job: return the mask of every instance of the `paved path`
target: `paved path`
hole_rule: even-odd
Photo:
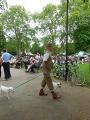
[[[38,93],[40,88],[40,84],[43,76],[42,77],[42,73],[34,74],[25,73],[24,70],[17,69],[13,69],[12,67],[11,71],[12,75],[12,79],[9,81],[3,81],[3,85],[16,87],[17,86],[29,80],[31,80],[31,81],[17,88],[12,96],[10,100],[8,100],[5,98],[0,97],[0,120],[90,120],[90,89],[86,88],[78,87],[72,87],[66,84],[67,83],[62,83],[62,87],[57,89],[57,93],[58,91],[62,96],[63,97],[59,100],[53,100],[48,90],[48,96],[42,97],[38,96]],[[36,77],[37,76],[39,77]],[[33,79],[34,78],[36,79]]]

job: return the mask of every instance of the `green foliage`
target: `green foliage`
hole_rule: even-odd
[[[61,49],[60,48],[59,46],[55,45],[53,45],[53,54],[55,55],[60,54]]]
[[[75,54],[75,44],[73,43],[69,43],[68,46],[68,54],[70,55]]]
[[[2,25],[0,25],[0,54],[2,50],[2,49],[6,47],[6,41],[3,30]]]
[[[13,53],[11,54],[16,55],[17,51],[18,53],[17,49],[16,42],[15,38],[9,38],[9,40],[7,42],[6,47],[10,53]]]
[[[0,0],[0,12],[3,12],[7,7],[7,0]]]
[[[55,40],[57,36],[57,26],[58,28],[57,24],[57,20],[58,20],[56,15],[57,11],[56,10],[56,6],[51,4],[50,4],[43,8],[43,11],[39,14],[37,14],[37,13],[32,16],[34,17],[32,17],[35,22],[38,23],[37,29],[39,30],[37,31],[40,31],[44,37],[48,38],[49,37],[48,41],[51,40],[53,44],[54,42],[55,44]]]
[[[87,86],[89,86],[90,88],[90,73],[89,64],[80,64],[79,69],[79,74],[80,72],[83,73],[84,77],[85,75],[85,78]],[[81,75],[82,75],[82,74],[81,74]]]
[[[40,44],[35,42],[32,46],[32,48],[30,50],[31,53],[36,54],[38,53],[43,54],[44,52],[44,47],[39,45]]]
[[[50,4],[44,7],[42,12],[41,13],[37,13],[32,16],[33,20],[37,23],[38,23],[35,28],[36,30],[42,34],[42,38],[40,42],[41,42],[45,45],[48,41],[51,41],[53,44],[54,50],[54,54],[60,53],[62,49],[64,53],[65,52],[65,48],[66,24],[66,4],[64,1],[63,3],[57,6]],[[69,3],[69,38],[70,38],[68,46],[68,50],[69,54],[72,54],[76,52],[77,51],[82,50],[87,51],[89,49],[90,45],[90,11],[90,2],[87,0],[85,0],[85,4],[82,0],[70,0]],[[58,47],[56,44],[56,39],[60,39],[59,40],[61,44],[61,47]],[[36,39],[35,36],[34,38]]]
[[[89,0],[81,0],[84,2],[89,2]]]
[[[7,6],[7,1],[5,0],[0,0],[0,55],[2,50],[2,49],[6,47],[6,41],[3,28],[3,24],[1,24],[1,17],[2,13],[6,10]]]
[[[26,10],[21,6],[13,6],[9,8],[2,16],[3,19],[1,19],[5,21],[3,21],[4,23],[4,24],[8,25],[6,26],[7,30],[14,30],[18,28],[16,27],[23,27],[23,23],[24,25],[27,20],[28,20],[28,16]]]
[[[65,48],[66,30],[66,3],[62,0],[62,4],[56,6],[52,4],[49,4],[42,9],[44,10],[40,13],[36,13],[32,15],[27,12],[22,6],[12,6],[6,10],[6,0],[1,0],[0,3],[0,8],[1,12],[2,10],[4,11],[0,13],[0,50],[4,48],[4,47],[8,47],[8,48],[11,52],[17,52],[18,54],[22,52],[28,52],[31,48],[32,53],[38,53],[36,52],[43,53],[44,51],[44,47],[47,42],[50,41],[53,43],[54,53],[55,54],[65,52]],[[68,37],[70,38],[68,42],[69,42],[68,46],[68,50],[69,54],[72,54],[80,50],[89,51],[90,49],[90,0],[70,0],[69,3],[69,27],[69,31]],[[30,22],[33,21],[35,26],[33,28],[30,26]],[[60,46],[57,46],[56,44],[56,40],[59,40],[60,44]],[[39,34],[38,33],[43,37],[40,38],[35,37]],[[39,47],[41,46],[42,43],[43,45],[43,47]],[[10,44],[10,42],[12,44],[12,48]],[[33,46],[32,45],[32,43],[34,43]]]
[[[89,50],[90,46],[90,27],[88,26],[80,26],[80,28],[78,28],[75,32],[74,30],[73,36],[75,40],[74,42],[75,44],[76,51],[81,51],[79,50],[85,51]]]
[[[70,9],[69,23],[70,29],[69,28],[70,32],[70,35],[73,40],[75,44],[75,48],[76,52],[82,50],[87,51],[89,49],[90,45],[90,3],[86,4],[88,3],[84,4],[81,0],[75,0],[73,3],[73,1],[69,4],[74,6]]]
[[[14,36],[16,41],[17,53],[19,54],[24,51],[26,50],[26,52],[28,48],[29,49],[30,44],[30,40],[32,40],[32,36],[36,33],[35,32],[31,27],[30,29],[29,20],[30,16],[29,15],[25,9],[23,8],[25,7],[19,6],[13,6],[11,7],[1,15],[1,19],[2,17],[1,21],[4,26],[4,27],[6,34],[7,37],[11,37],[11,39],[14,34]],[[9,36],[8,34],[9,32]]]

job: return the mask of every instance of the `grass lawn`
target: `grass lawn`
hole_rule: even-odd
[[[89,64],[80,64],[79,66],[79,70],[78,71],[81,77],[85,77],[86,82],[88,87],[90,87],[90,71]]]

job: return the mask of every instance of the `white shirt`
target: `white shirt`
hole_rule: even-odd
[[[39,57],[41,56],[37,55],[36,54],[35,59],[39,60],[41,58]]]
[[[49,57],[50,55],[51,57],[51,53],[49,52],[47,52],[44,54],[43,61],[47,61]]]

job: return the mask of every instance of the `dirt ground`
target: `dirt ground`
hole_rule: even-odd
[[[50,93],[46,88],[47,93],[48,91],[48,96],[40,97],[38,94],[40,88],[40,84],[43,77],[42,73],[34,73],[36,74],[25,73],[25,71],[24,70],[11,68],[12,78],[11,80],[7,81],[2,81],[2,84],[6,86],[12,86],[15,88],[16,88],[14,93],[11,96],[10,100],[7,100],[7,98],[3,97],[0,96],[0,120],[90,120],[90,89],[82,87],[77,87],[73,86],[73,87],[68,84],[64,82],[62,82],[62,87],[57,89],[56,91],[61,94],[62,98],[59,100],[53,100]],[[2,72],[2,78],[4,77],[3,73],[3,69]],[[29,80],[31,81],[27,82],[25,82]],[[23,84],[24,83],[26,84]]]

